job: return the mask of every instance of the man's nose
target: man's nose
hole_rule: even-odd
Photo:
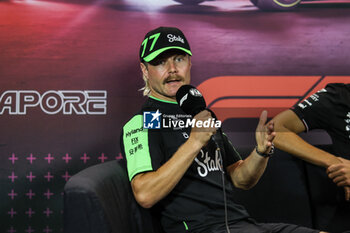
[[[169,73],[177,73],[177,67],[175,62],[171,60],[171,61],[168,62],[168,67]]]

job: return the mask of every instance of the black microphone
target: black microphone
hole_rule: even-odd
[[[179,89],[176,94],[176,99],[180,107],[185,113],[190,115],[193,117],[200,112],[204,110],[208,110],[215,119],[216,120],[218,119],[217,118],[214,112],[206,107],[206,103],[204,98],[200,91],[198,89],[191,85],[184,85],[179,88]]]
[[[176,99],[180,107],[185,113],[193,116],[202,111],[206,109],[206,103],[203,96],[202,95],[198,89],[191,85],[184,85],[179,88],[179,89],[176,94]]]
[[[218,119],[217,118],[214,112],[207,108],[206,107],[206,103],[204,98],[200,91],[198,89],[191,85],[184,85],[179,88],[179,89],[176,94],[176,98],[177,102],[180,107],[185,113],[190,115],[193,117],[200,112],[204,110],[208,110],[215,119],[216,120]],[[214,142],[216,145],[218,149],[219,147],[218,141],[222,142],[222,132],[220,127],[218,130],[219,134],[213,135],[211,138]]]

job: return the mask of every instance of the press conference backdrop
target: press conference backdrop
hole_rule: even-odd
[[[145,33],[149,30],[162,25],[180,27],[187,36],[193,53],[192,62],[192,84],[202,92],[209,106],[223,122],[223,128],[235,145],[254,145],[254,132],[261,109],[268,109],[270,117],[300,101],[305,97],[323,87],[329,82],[350,82],[349,44],[345,43],[349,16],[347,9],[320,9],[306,8],[293,13],[261,13],[247,1],[238,1],[238,5],[229,1],[210,2],[197,6],[182,6],[172,1],[95,1],[20,1],[0,2],[0,182],[0,232],[62,232],[63,188],[68,179],[77,172],[92,165],[121,158],[119,147],[120,130],[125,122],[138,110],[145,99],[139,90],[143,85],[138,58],[139,47]],[[308,140],[318,143],[329,143],[329,139],[324,133],[318,132]]]

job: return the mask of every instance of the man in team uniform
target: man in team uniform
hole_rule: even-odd
[[[132,117],[124,126],[121,138],[121,150],[127,161],[128,174],[136,201],[144,208],[157,207],[161,214],[161,225],[165,231],[177,233],[186,232],[237,232],[241,233],[280,232],[285,232],[315,233],[319,231],[288,224],[261,224],[254,221],[248,214],[244,207],[233,202],[232,185],[244,189],[249,189],[257,183],[266,168],[273,145],[272,144],[275,135],[273,123],[265,124],[267,117],[266,110],[261,114],[256,133],[257,146],[246,159],[243,161],[224,134],[220,142],[220,147],[210,138],[218,136],[215,126],[210,125],[206,128],[202,128],[197,125],[193,127],[180,127],[180,122],[185,122],[193,117],[183,112],[176,102],[176,93],[181,86],[190,83],[191,58],[192,54],[188,42],[182,32],[178,28],[160,27],[147,33],[141,46],[140,51],[141,68],[145,82],[144,94],[149,97],[139,112]],[[214,121],[210,111],[204,110],[195,115],[193,119],[199,122]],[[178,122],[170,125],[166,122]]]
[[[281,113],[274,118],[276,137],[274,141],[276,147],[315,165],[327,168],[328,176],[339,186],[344,186],[344,188],[338,188],[327,178],[326,173],[320,169],[314,168],[313,173],[323,172],[316,176],[311,173],[311,192],[317,192],[316,194],[310,193],[318,200],[319,204],[315,206],[315,211],[318,218],[314,220],[316,225],[332,232],[342,232],[345,230],[350,230],[350,205],[349,201],[350,197],[349,187],[350,181],[350,84],[337,83],[333,83],[320,90],[292,108]],[[332,146],[331,151],[325,151],[311,145],[296,134],[315,129],[323,129],[328,133],[332,141]]]

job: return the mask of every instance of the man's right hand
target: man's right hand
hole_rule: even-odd
[[[199,143],[200,148],[207,144],[208,141],[210,140],[211,136],[215,134],[217,130],[215,127],[198,127],[194,126],[196,127],[192,127],[191,133],[189,139]],[[213,119],[215,120],[212,116],[210,112],[207,110],[203,110],[196,115],[194,116],[195,122],[200,121],[204,122],[203,123],[208,120],[212,123]]]

